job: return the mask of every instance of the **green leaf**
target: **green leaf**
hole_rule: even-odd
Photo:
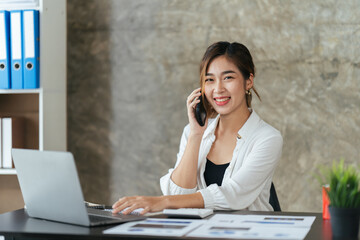
[[[330,189],[326,191],[329,197],[331,205],[337,207],[352,208],[356,208],[360,207],[360,174],[358,169],[353,166],[345,166],[343,158],[339,162],[333,161],[332,167],[324,166],[319,166],[318,168],[319,172],[316,177],[323,186],[326,182],[330,185]]]

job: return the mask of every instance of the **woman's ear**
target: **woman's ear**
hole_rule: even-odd
[[[254,79],[254,75],[251,73],[250,72],[250,76],[246,81],[246,90],[249,90],[253,87],[254,83],[253,84]]]

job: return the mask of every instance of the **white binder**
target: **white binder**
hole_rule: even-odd
[[[23,10],[23,54],[24,52],[23,61],[23,68],[24,88],[27,89],[39,88],[39,64],[40,66],[39,57],[39,11],[35,10]]]
[[[14,89],[23,89],[23,63],[22,55],[23,57],[22,50],[22,10],[14,10],[10,12],[10,27],[11,49],[11,87]]]

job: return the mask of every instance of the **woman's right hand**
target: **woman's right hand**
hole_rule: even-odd
[[[201,135],[203,135],[208,123],[208,118],[206,118],[205,123],[205,125],[201,127],[197,121],[195,115],[195,111],[194,111],[197,104],[200,102],[199,98],[201,95],[201,91],[200,93],[201,88],[197,88],[188,96],[187,101],[187,109],[190,127],[190,134]]]

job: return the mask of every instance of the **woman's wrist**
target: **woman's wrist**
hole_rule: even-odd
[[[201,142],[204,132],[199,133],[191,132],[190,133],[188,137],[188,141],[190,139],[196,140],[200,140]]]
[[[162,198],[163,205],[163,209],[171,208],[170,207],[171,205],[170,200],[171,202],[169,195],[163,195],[165,196],[160,196],[161,200]]]
[[[181,195],[172,195],[160,196],[163,200],[163,209],[167,208],[167,209],[188,208],[204,208],[205,203],[201,193],[200,192],[196,192],[196,193]]]

